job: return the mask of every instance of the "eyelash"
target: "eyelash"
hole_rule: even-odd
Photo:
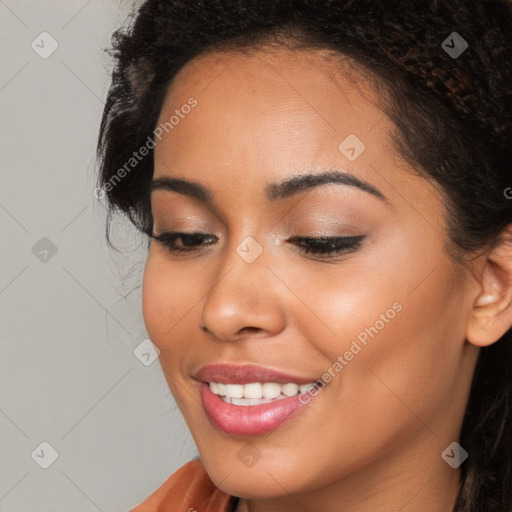
[[[307,245],[299,245],[299,250],[305,254],[313,254],[324,258],[345,253],[353,252],[359,248],[366,235],[359,235],[357,236],[319,237],[294,237],[289,241],[309,244]],[[175,243],[177,239],[181,238],[182,242],[186,243],[184,237],[188,237],[188,240],[199,239],[218,238],[213,235],[209,235],[199,232],[188,233],[180,232],[165,232],[158,235],[151,234],[151,238],[161,243],[172,253],[189,253],[201,250],[194,247],[190,248],[184,247],[177,247]],[[205,245],[212,245],[212,243],[208,243]]]

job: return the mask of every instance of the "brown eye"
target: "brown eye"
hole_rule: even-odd
[[[216,236],[198,232],[189,233],[181,232],[167,232],[157,235],[152,234],[151,237],[161,243],[170,251],[174,253],[191,252],[199,250],[202,245],[212,245],[212,241],[218,240]],[[177,240],[181,240],[181,246],[176,244]]]
[[[366,235],[359,235],[357,236],[323,237],[316,238],[300,237],[295,237],[290,240],[300,247],[298,248],[303,252],[307,254],[314,254],[326,257],[357,250],[360,246]]]

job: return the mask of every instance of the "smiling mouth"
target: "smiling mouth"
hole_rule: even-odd
[[[294,416],[300,411],[307,409],[307,405],[313,400],[317,400],[315,390],[319,384],[325,385],[322,381],[303,375],[294,375],[288,372],[253,364],[237,364],[220,362],[201,367],[192,377],[197,383],[204,413],[211,424],[218,430],[231,435],[240,436],[257,435],[272,431]]]
[[[317,400],[315,394],[310,393],[317,387],[315,383],[300,385],[289,383],[285,384],[269,383],[228,384],[215,382],[200,382],[199,386],[202,406],[207,418],[215,429],[231,436],[254,436],[271,432],[290,420],[300,411],[304,411],[312,400]],[[249,397],[245,396],[246,390]]]

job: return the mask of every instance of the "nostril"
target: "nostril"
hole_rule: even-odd
[[[259,328],[255,327],[254,327],[248,326],[250,327],[245,327],[240,330],[241,332],[244,331],[255,332],[259,331]]]

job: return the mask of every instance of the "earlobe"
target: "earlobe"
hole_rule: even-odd
[[[499,340],[512,326],[512,225],[509,225],[502,233],[499,241],[486,257],[485,264],[479,280],[480,291],[474,302],[467,327],[466,338],[470,343],[480,347],[488,346]]]

